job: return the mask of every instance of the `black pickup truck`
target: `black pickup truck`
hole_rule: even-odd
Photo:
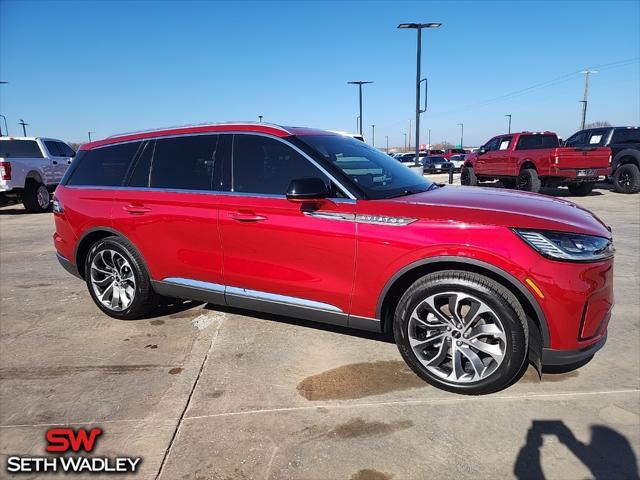
[[[579,131],[570,137],[564,142],[564,146],[571,147],[609,147],[612,152],[612,177],[614,188],[619,193],[636,193],[640,191],[640,127],[598,127]]]

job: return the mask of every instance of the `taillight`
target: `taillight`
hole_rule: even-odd
[[[1,162],[0,163],[0,179],[3,180],[11,180],[11,166],[10,162],[3,161]]]

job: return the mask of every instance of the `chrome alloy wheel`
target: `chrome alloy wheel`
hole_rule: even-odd
[[[36,198],[38,205],[41,209],[45,210],[49,207],[50,201],[50,193],[44,185],[40,185],[37,189],[36,194]]]
[[[468,294],[461,292],[445,292],[431,295],[419,303],[413,311],[408,323],[408,339],[414,354],[421,363],[429,372],[438,377],[454,383],[470,383],[485,379],[494,373],[502,363],[506,348],[506,335],[501,321],[493,310],[484,302]]]
[[[122,254],[110,249],[106,249],[98,252],[93,259],[91,263],[90,273],[91,283],[94,293],[100,302],[107,308],[114,311],[122,311],[127,309],[134,300],[136,288],[135,276],[129,262]]]

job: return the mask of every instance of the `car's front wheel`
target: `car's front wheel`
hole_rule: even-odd
[[[397,305],[394,321],[394,332],[397,345],[403,358],[415,373],[427,382],[439,388],[457,393],[473,395],[491,393],[506,387],[514,381],[525,365],[528,347],[528,329],[525,313],[514,295],[507,289],[493,280],[475,273],[459,271],[446,271],[429,274],[416,281],[405,293]]]
[[[478,180],[473,167],[469,166],[463,166],[461,172],[461,184],[468,186],[478,186]]]
[[[98,307],[109,316],[120,319],[135,319],[147,313],[157,304],[156,297],[152,289],[149,277],[143,265],[142,259],[138,252],[125,240],[118,237],[107,237],[96,242],[92,247],[87,256],[85,264],[85,279],[92,298]]]

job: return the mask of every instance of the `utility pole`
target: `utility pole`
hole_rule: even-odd
[[[259,121],[259,123],[263,123],[262,122],[263,115],[258,115]]]
[[[373,124],[371,125],[372,129],[372,145],[375,149],[375,124]]]
[[[407,134],[405,133],[403,133],[404,137],[404,152],[406,152],[407,148]]]
[[[18,124],[22,126],[23,130],[23,136],[26,137],[26,126],[30,125],[26,123],[25,123],[23,119],[20,119],[20,122]]]
[[[459,123],[458,126],[461,126],[461,133],[460,148],[462,149],[464,148],[463,143],[464,125],[463,123]]]
[[[580,73],[585,74],[585,80],[584,93],[583,100],[579,103],[582,103],[582,108],[581,125],[580,129],[583,130],[585,127],[588,98],[588,94],[589,78],[590,74],[598,73],[598,71],[586,69]]]
[[[91,134],[96,132],[90,131],[86,132],[88,133],[88,137],[90,144],[92,141],[92,139]]]
[[[510,114],[506,114],[505,117],[508,117],[508,132],[510,135],[511,129],[511,123],[512,115]]]
[[[388,134],[386,137],[385,135],[386,141],[386,153],[389,153],[389,139]]]
[[[431,149],[431,129],[428,129],[428,143],[429,147],[427,148]]]
[[[363,136],[363,130],[362,125],[363,127],[362,110],[362,85],[374,83],[373,81],[349,81],[348,84],[353,84],[358,85],[359,89],[359,134]]]
[[[408,144],[410,148],[411,142],[411,119],[409,119],[408,139]]]

